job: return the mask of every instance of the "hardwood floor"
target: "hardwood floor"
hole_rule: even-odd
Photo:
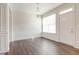
[[[70,46],[60,43],[54,42],[54,41],[43,38],[39,38],[35,39],[30,39],[15,41],[10,43],[10,50],[8,54],[11,55],[78,55],[79,54],[79,50],[76,49]]]

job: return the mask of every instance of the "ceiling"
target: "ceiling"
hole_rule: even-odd
[[[12,9],[17,10],[25,12],[31,14],[40,14],[40,15],[45,13],[58,6],[62,4],[63,3],[39,3],[38,8],[39,6],[39,10],[38,12],[36,6],[37,8],[37,4],[35,3],[12,3],[10,4],[11,8],[14,8]]]

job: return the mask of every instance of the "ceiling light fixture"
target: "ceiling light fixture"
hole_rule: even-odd
[[[36,16],[39,17],[40,16],[40,12],[39,3],[36,3]]]

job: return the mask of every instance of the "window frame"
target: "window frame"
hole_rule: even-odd
[[[42,22],[43,23],[42,26],[43,28],[42,28],[42,32],[45,32],[45,33],[52,33],[52,34],[56,34],[57,31],[56,31],[56,18],[57,18],[57,14],[55,13],[50,15],[42,18],[43,20]],[[48,17],[50,19],[49,17],[52,17],[53,16],[54,17],[54,23],[49,23],[49,24],[46,24],[48,28],[47,29],[46,31],[44,31],[44,26],[46,25],[44,24],[44,18],[47,18]],[[52,31],[49,31],[49,26],[51,28],[50,26],[52,25]],[[55,26],[54,28],[54,31],[53,31],[53,26]],[[53,19],[53,18],[52,19]],[[53,20],[52,20],[53,21]],[[50,30],[51,30],[51,29]]]

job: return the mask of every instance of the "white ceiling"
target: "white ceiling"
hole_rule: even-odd
[[[44,13],[49,11],[54,8],[62,4],[63,3],[39,3],[39,12],[37,11],[36,6],[37,6],[36,3],[13,3],[9,5],[15,10],[17,10],[25,12],[32,14],[37,14],[37,13],[41,15],[41,14],[45,14]]]

